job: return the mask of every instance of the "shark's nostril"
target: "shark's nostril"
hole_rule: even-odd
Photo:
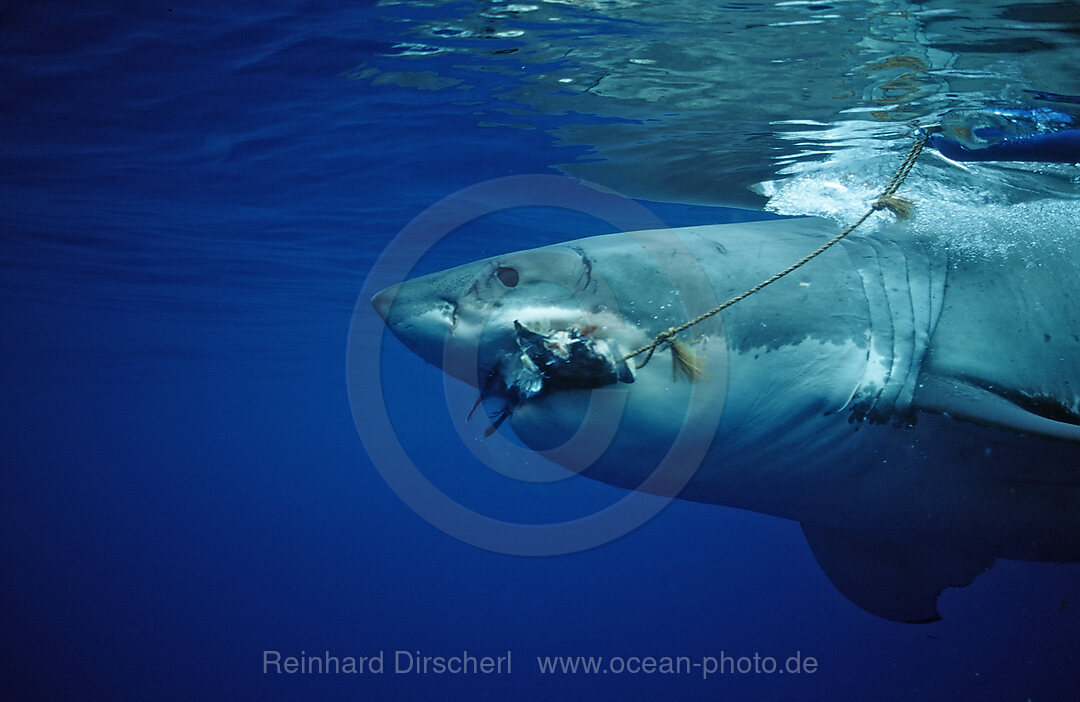
[[[452,333],[456,328],[458,321],[458,305],[456,301],[452,300],[445,300],[449,307],[448,312],[450,319],[450,332]]]

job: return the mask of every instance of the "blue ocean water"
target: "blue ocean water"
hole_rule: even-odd
[[[0,338],[5,375],[0,406],[0,543],[4,571],[0,642],[4,699],[598,699],[713,698],[736,699],[1063,699],[1075,687],[1080,617],[1071,599],[1079,579],[1075,567],[1002,562],[970,587],[942,595],[943,622],[918,627],[877,620],[846,601],[822,575],[795,523],[714,506],[675,502],[645,526],[601,548],[559,557],[526,559],[478,550],[433,528],[399,500],[374,468],[355,429],[346,386],[346,345],[354,306],[369,270],[396,233],[432,204],[462,188],[504,176],[557,173],[555,165],[599,157],[565,129],[620,125],[619,115],[540,109],[509,114],[506,93],[553,68],[543,61],[520,64],[518,75],[464,69],[457,53],[427,57],[448,76],[467,70],[473,90],[389,74],[412,34],[405,25],[450,11],[425,4],[233,3],[98,5],[52,2],[0,9],[0,235],[3,239]],[[448,421],[441,374],[387,338],[382,369],[389,413],[409,454],[444,491],[484,514],[527,522],[567,518],[620,499],[621,490],[580,479],[545,485],[517,485],[481,467]],[[485,256],[613,230],[603,222],[553,208],[529,208],[490,215],[458,230],[420,262],[418,271],[435,270]],[[815,657],[817,672],[791,675],[540,674],[537,656],[744,656]],[[386,656],[382,674],[330,675],[264,672],[266,650],[283,655]],[[506,675],[392,673],[396,650],[435,656],[513,656]],[[642,201],[672,227],[751,216],[715,207]]]

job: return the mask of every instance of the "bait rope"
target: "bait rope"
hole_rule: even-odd
[[[928,139],[928,133],[923,132],[919,136],[888,185],[874,201],[869,210],[853,223],[815,250],[776,274],[717,306],[680,325],[657,334],[651,342],[631,352],[622,358],[624,362],[642,354],[647,356],[635,366],[640,369],[647,364],[658,347],[666,343],[673,345],[673,360],[677,365],[680,358],[693,357],[678,346],[677,335],[722,311],[791,273],[821,254],[847,236],[878,211],[888,209],[901,219],[907,218],[911,211],[911,202],[894,195],[908,176]],[[699,371],[692,367],[693,373],[684,373],[691,380]]]

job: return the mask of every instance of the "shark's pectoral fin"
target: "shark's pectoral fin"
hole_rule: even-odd
[[[889,620],[912,623],[924,623],[938,620],[937,599],[945,587],[965,587],[994,563],[993,558],[964,556],[941,550],[876,541],[848,531],[808,526],[803,524],[803,532],[819,564],[834,586],[851,601],[868,612]]]
[[[927,377],[923,379],[915,398],[916,409],[947,415],[956,419],[1040,437],[1072,442],[1080,442],[1080,419],[1073,409],[1053,399],[997,387],[989,389],[982,383],[960,378]]]

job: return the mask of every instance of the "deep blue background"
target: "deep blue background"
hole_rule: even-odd
[[[605,698],[705,695],[727,699],[1062,699],[1074,686],[1080,616],[1071,598],[1079,578],[1075,568],[1003,562],[969,588],[942,596],[943,623],[911,627],[877,620],[849,604],[822,576],[794,523],[712,506],[675,503],[645,527],[600,549],[557,558],[527,559],[485,553],[440,534],[398,500],[370,464],[353,424],[345,384],[345,348],[351,313],[368,268],[395,233],[432,203],[463,187],[508,174],[544,173],[582,153],[555,145],[547,132],[561,117],[534,115],[532,130],[478,127],[500,105],[490,96],[463,108],[460,95],[349,78],[394,43],[389,28],[368,5],[185,4],[145,3],[96,9],[73,3],[34,3],[0,9],[0,266],[0,441],[0,545],[3,569],[0,650],[4,699],[210,699]],[[473,460],[448,421],[441,376],[388,340],[383,374],[402,441],[435,482],[475,507],[531,519],[555,518],[619,499],[619,490],[579,479],[544,487],[509,484]],[[821,663],[813,676],[613,676],[540,678],[536,655],[789,655],[798,650]],[[513,676],[275,676],[261,673],[262,650],[363,655],[401,648],[436,655],[514,653]],[[464,228],[423,263],[428,269],[611,229],[600,223],[553,209],[491,216]],[[645,203],[671,225],[722,221],[726,211]]]

